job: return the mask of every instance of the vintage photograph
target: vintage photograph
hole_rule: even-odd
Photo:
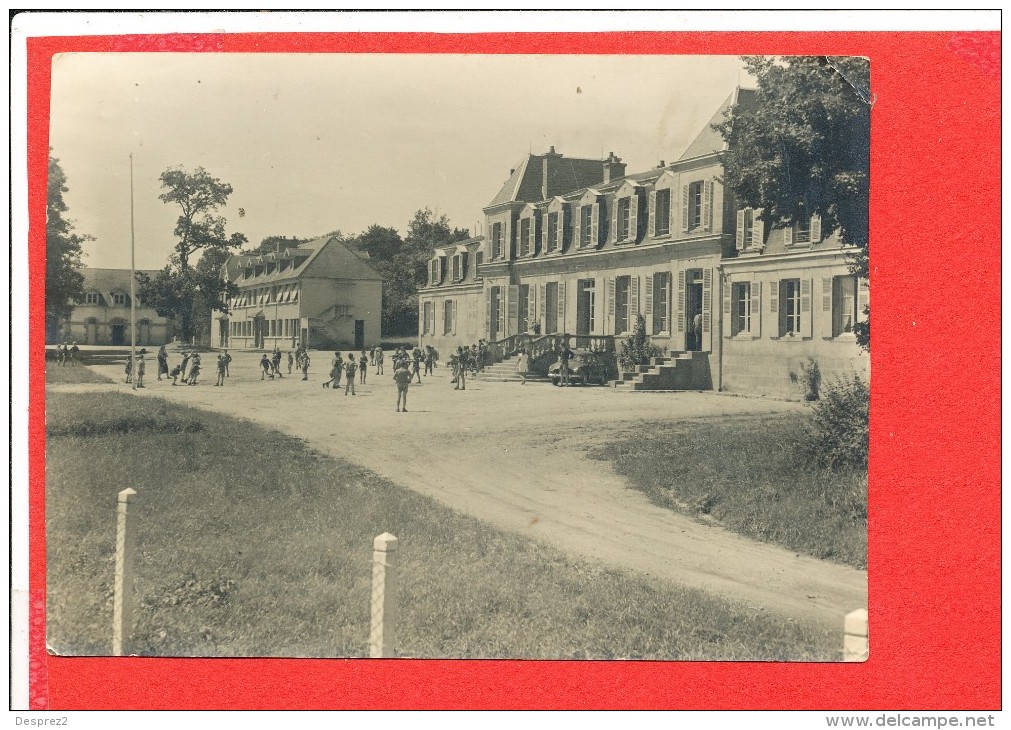
[[[868,240],[871,68],[861,57],[110,52],[57,54],[52,64],[46,241],[46,641],[52,654],[86,656],[544,659],[838,662],[867,659],[867,484],[870,357]]]

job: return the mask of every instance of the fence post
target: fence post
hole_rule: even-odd
[[[386,658],[395,656],[397,643],[396,630],[398,608],[397,603],[395,566],[394,559],[398,544],[398,539],[390,533],[383,533],[374,539],[371,610],[370,658]]]
[[[136,517],[128,510],[132,499],[138,493],[130,487],[118,493],[118,509],[114,588],[113,644],[112,655],[121,656],[127,653],[132,628],[133,590],[133,570],[136,536]]]
[[[862,662],[867,660],[869,655],[868,636],[868,613],[866,609],[858,609],[846,615],[844,622],[844,637],[843,662]]]

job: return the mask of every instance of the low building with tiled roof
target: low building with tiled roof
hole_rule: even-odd
[[[131,344],[130,324],[131,320],[130,269],[85,268],[80,271],[84,277],[84,295],[80,301],[76,302],[70,317],[62,323],[58,337],[50,339],[87,345],[112,345],[119,346]],[[160,345],[170,342],[175,335],[174,322],[169,318],[159,316],[154,308],[144,306],[138,299],[136,310],[136,345]],[[151,276],[157,275],[158,271],[144,271]]]
[[[485,236],[456,251],[437,249],[431,260],[429,282],[419,293],[420,342],[446,352],[484,338],[497,358],[526,348],[536,359],[551,358],[563,340],[576,347],[614,352],[633,331],[641,314],[652,344],[661,348],[667,361],[629,381],[634,388],[710,389],[796,396],[813,361],[825,377],[867,372],[868,359],[856,344],[853,328],[864,315],[867,286],[849,273],[849,253],[836,234],[824,235],[817,215],[787,227],[765,225],[761,210],[741,209],[730,190],[724,189],[721,156],[727,143],[712,125],[725,121],[727,110],[753,107],[756,91],[737,88],[674,161],[632,174],[613,152],[603,159],[567,158],[554,150],[524,158],[485,208]],[[449,275],[462,255],[463,278]]]
[[[280,243],[275,251],[258,254],[243,254],[230,257],[223,266],[223,275],[238,286],[239,292],[229,301],[229,312],[212,312],[211,346],[241,349],[291,349],[302,343],[312,349],[363,349],[379,343],[381,334],[382,278],[371,266],[368,254],[354,249],[338,236],[324,236],[308,242],[293,241],[290,247]]]

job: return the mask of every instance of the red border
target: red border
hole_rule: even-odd
[[[41,622],[31,624],[32,707],[55,709],[169,708],[206,709],[598,708],[707,709],[998,709],[1000,705],[1000,33],[716,33],[635,32],[575,34],[195,34],[44,38],[28,39],[28,99],[30,319],[30,576],[33,599],[44,597],[44,236],[51,58],[60,51],[501,53],[692,54],[806,54],[869,56],[873,77],[872,204],[874,318],[872,452],[870,508],[870,661],[852,665],[625,662],[223,660],[68,658],[46,656]],[[32,602],[35,621],[45,602]]]

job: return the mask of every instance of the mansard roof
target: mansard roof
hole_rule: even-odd
[[[751,109],[755,106],[757,90],[737,87],[728,97],[689,145],[678,161],[683,161],[723,151],[726,149],[726,142],[721,134],[712,128],[713,124],[725,122],[727,110],[738,104],[744,109]]]
[[[576,158],[569,158],[554,152],[553,148],[543,155],[528,154],[511,172],[510,176],[488,206],[488,208],[511,202],[538,202],[548,198],[599,183],[603,178],[603,161],[598,159]],[[547,167],[547,179],[545,182],[545,167]]]
[[[367,253],[355,250],[346,242],[335,236],[328,235],[292,247],[262,254],[241,254],[228,258],[225,267],[226,275],[241,286],[262,284],[295,279],[305,276],[310,272],[315,277],[347,279],[381,279],[370,265],[370,258]],[[242,271],[250,266],[265,266],[269,263],[279,264],[283,261],[289,261],[294,265],[282,271],[276,269],[269,274],[265,273],[248,278],[241,278]]]

